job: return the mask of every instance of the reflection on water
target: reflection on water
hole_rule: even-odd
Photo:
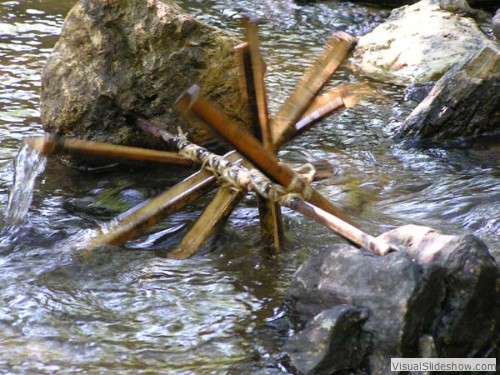
[[[281,346],[290,331],[280,303],[292,273],[311,251],[342,240],[290,210],[284,209],[287,251],[280,258],[269,255],[258,239],[258,215],[251,195],[243,200],[222,231],[193,260],[177,261],[157,257],[174,245],[210,199],[211,195],[160,223],[150,232],[120,248],[106,248],[93,254],[73,251],[66,245],[136,204],[156,195],[186,176],[189,170],[131,169],[85,174],[64,168],[51,158],[35,187],[28,223],[19,227],[16,236],[0,235],[0,373],[87,373],[230,374],[235,373],[286,374]],[[412,149],[390,139],[399,122],[412,109],[413,103],[403,103],[403,87],[373,82],[382,96],[330,118],[286,147],[280,155],[293,165],[309,162],[332,171],[330,179],[315,183],[316,187],[354,217],[361,227],[373,235],[405,223],[425,224],[449,233],[472,232],[484,239],[496,255],[500,257],[500,154],[498,140],[480,141],[471,149]],[[239,14],[246,13],[261,19],[263,47],[268,69],[267,81],[271,111],[275,111],[333,30],[343,30],[359,36],[374,27],[388,12],[332,0],[302,7],[289,0],[277,1],[181,0],[177,2],[204,20],[239,35]],[[38,105],[41,70],[73,0],[30,0],[0,2],[0,203],[4,217],[14,174],[14,159],[22,137],[41,132]],[[365,80],[348,69],[341,70],[333,82]]]

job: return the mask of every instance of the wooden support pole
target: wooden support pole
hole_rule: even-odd
[[[193,164],[190,160],[180,156],[175,153],[146,149],[96,142],[85,141],[77,139],[65,138],[48,135],[36,137],[26,137],[24,142],[42,154],[46,155],[60,153],[65,153],[75,155],[96,156],[113,159],[143,161],[173,164],[184,166],[190,166]]]
[[[188,116],[193,115],[212,128],[221,137],[227,141],[234,147],[248,160],[259,169],[273,181],[283,186],[288,187],[293,183],[300,182],[295,172],[284,164],[280,164],[276,156],[268,151],[244,128],[230,119],[220,110],[199,94],[200,90],[198,86],[194,84],[185,94],[181,96],[176,104],[177,109]],[[308,201],[347,222],[350,220],[338,209],[318,192],[312,188],[312,194]]]
[[[288,137],[288,133],[293,132],[295,125],[307,109],[319,91],[324,85],[346,57],[356,42],[355,38],[343,32],[336,32],[327,44],[324,52],[308,71],[302,77],[297,84],[295,89],[279,110],[271,126],[272,132],[272,138],[275,144],[280,144],[284,139]]]

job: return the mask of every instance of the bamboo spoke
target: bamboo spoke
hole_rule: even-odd
[[[279,144],[286,138],[288,133],[292,132],[295,124],[301,117],[310,105],[313,99],[346,57],[355,43],[356,39],[341,31],[340,33],[335,33],[327,44],[324,52],[314,64],[303,76],[297,84],[295,89],[279,110],[272,124],[272,138],[275,143]]]
[[[85,141],[81,140],[57,137],[48,135],[49,136],[29,137],[25,138],[25,142],[40,153],[45,155],[63,152],[74,155],[96,156],[114,159],[132,160],[165,163],[187,166],[193,165],[190,160],[180,156],[175,153],[132,147],[96,142]]]
[[[243,24],[247,41],[244,46],[238,49],[240,76],[240,87],[247,91],[241,94],[246,98],[249,110],[257,110],[257,126],[253,127],[255,136],[264,146],[269,152],[275,153],[276,148],[272,140],[267,105],[266,92],[264,80],[264,66],[259,44],[258,29],[256,23],[244,18]],[[282,252],[283,242],[283,227],[282,222],[281,207],[278,203],[272,202],[258,195],[257,194],[261,232],[263,240],[268,244],[272,245],[273,250],[277,253]]]
[[[104,245],[119,245],[124,243],[128,240],[136,237],[141,234],[149,228],[156,224],[166,216],[176,212],[203,195],[206,189],[215,181],[215,177],[207,171],[202,170],[194,174],[158,196],[129,210],[116,219],[108,224],[100,235],[92,239],[87,245],[87,249],[92,250]]]
[[[168,253],[168,256],[177,259],[185,259],[190,257],[195,254],[212,235],[218,230],[221,225],[228,217],[238,203],[243,194],[242,192],[238,192],[225,188],[219,188],[216,195],[184,237],[176,248]]]
[[[243,20],[244,32],[247,42],[251,66],[249,67],[245,77],[249,77],[251,74],[251,80],[247,82],[247,87],[255,93],[255,98],[259,121],[260,129],[260,137],[264,145],[264,147],[273,152],[275,151],[275,145],[272,139],[268,113],[266,91],[264,80],[264,74],[265,70],[263,64],[263,60],[260,49],[260,45],[258,33],[258,25],[245,17]],[[252,99],[249,95],[249,99]]]

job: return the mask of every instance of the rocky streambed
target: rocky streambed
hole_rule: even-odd
[[[406,36],[393,25],[401,15],[403,27],[410,25],[409,14],[430,18],[429,12],[474,31],[469,47],[454,63],[423,79],[443,79],[432,90],[433,102],[447,107],[418,107],[412,116],[433,127],[429,133],[408,121],[405,126],[416,130],[406,139],[424,141],[425,148],[413,148],[397,137],[405,119],[427,93],[413,96],[415,75],[401,76],[411,63],[399,52],[385,52],[389,66],[374,63],[392,78],[375,75],[360,65],[362,52],[339,72],[331,84],[369,80],[380,93],[366,103],[332,117],[282,151],[281,156],[292,165],[310,161],[331,169],[332,177],[316,185],[358,221],[362,228],[376,235],[408,223],[431,226],[442,233],[410,227],[395,237],[410,250],[375,259],[347,246],[332,246],[342,241],[291,212],[286,212],[287,254],[272,260],[257,239],[258,227],[254,203],[249,197],[234,213],[224,230],[209,244],[200,257],[181,263],[155,256],[174,244],[203,207],[199,205],[175,216],[142,238],[91,259],[73,257],[60,240],[82,229],[99,224],[178,180],[186,174],[178,170],[135,174],[123,169],[103,175],[78,174],[51,163],[24,226],[1,236],[5,289],[1,302],[3,322],[11,327],[4,341],[15,353],[1,363],[7,369],[31,370],[50,366],[49,361],[32,354],[23,362],[29,348],[47,352],[61,371],[106,369],[112,372],[143,371],[198,373],[237,371],[268,374],[289,372],[328,373],[351,371],[385,373],[390,355],[460,355],[493,356],[498,345],[496,267],[500,219],[498,145],[493,134],[497,128],[498,47],[482,13],[467,7],[465,2],[425,1],[392,13],[388,23],[382,24],[390,11],[337,1],[300,4],[291,1],[233,2],[218,1],[209,7],[194,1],[178,1],[188,14],[169,1],[106,2],[82,1],[70,11],[57,46],[49,58],[42,81],[42,123],[47,130],[83,138],[146,145],[155,145],[128,126],[123,111],[135,111],[173,127],[179,124],[171,112],[172,100],[194,80],[206,83],[205,91],[237,118],[243,120],[230,52],[239,35],[239,14],[244,11],[261,17],[271,112],[278,107],[332,30],[345,30],[360,38],[360,48],[369,44],[369,31],[389,29],[393,36]],[[51,20],[48,11],[33,2],[10,3],[1,8],[30,25],[30,14]],[[317,347],[341,345],[343,356],[319,349],[307,359],[302,349],[313,336],[322,337]],[[469,108],[470,120],[456,131],[455,108]],[[460,81],[471,89],[457,95],[446,90]],[[13,172],[4,164],[2,199],[6,202],[6,184]],[[437,47],[432,43],[417,55],[424,58]],[[2,116],[2,129],[14,129],[8,117]],[[193,128],[188,131],[202,142],[207,137]],[[56,337],[67,337],[71,344],[59,346]],[[457,40],[452,32],[436,39]],[[313,253],[309,261],[293,276],[293,272]],[[476,108],[466,101],[476,94]],[[288,324],[288,317],[295,316],[297,325]],[[392,47],[406,47],[395,38]],[[8,54],[24,56],[12,47]],[[297,335],[285,344],[291,332]],[[446,53],[439,61],[448,63]],[[30,272],[20,264],[27,261]]]

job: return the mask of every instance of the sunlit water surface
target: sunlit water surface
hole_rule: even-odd
[[[291,331],[281,301],[292,273],[311,252],[342,240],[291,211],[285,210],[287,244],[285,253],[278,257],[270,256],[259,240],[258,219],[254,200],[250,195],[237,208],[222,231],[195,257],[187,262],[163,259],[164,250],[172,248],[209,200],[210,196],[159,224],[154,230],[120,248],[107,249],[93,254],[72,251],[70,242],[82,237],[82,231],[92,229],[179,181],[190,171],[121,169],[111,172],[86,174],[64,168],[52,158],[35,186],[33,202],[23,222],[12,227],[7,210],[10,188],[13,182],[14,160],[24,136],[42,134],[38,106],[41,71],[73,1],[30,0],[0,2],[0,221],[0,373],[101,373],[226,374],[239,373],[282,374],[288,372],[281,346]],[[415,104],[404,100],[404,88],[372,82],[382,95],[370,102],[331,117],[284,149],[280,156],[293,165],[310,162],[334,172],[332,178],[316,183],[316,187],[352,215],[363,229],[375,235],[404,223],[428,225],[450,234],[473,233],[482,238],[496,256],[500,258],[500,145],[493,140],[479,142],[475,149],[412,149],[391,138],[400,122]],[[241,12],[262,19],[262,42],[268,69],[270,111],[274,112],[332,31],[341,29],[357,36],[369,31],[388,13],[347,3],[324,2],[302,7],[290,1],[185,1],[177,2],[203,20],[238,35]],[[332,82],[366,80],[346,68]]]

